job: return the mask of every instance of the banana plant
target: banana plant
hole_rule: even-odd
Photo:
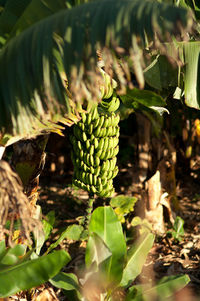
[[[24,0],[22,6],[17,3],[13,6],[12,0],[1,3],[0,22],[1,27],[0,38],[0,158],[2,158],[5,147],[23,138],[32,138],[40,134],[45,134],[51,132],[62,134],[63,127],[61,124],[69,126],[80,119],[79,113],[83,110],[81,105],[85,101],[90,102],[100,99],[102,95],[100,87],[105,85],[101,67],[104,62],[104,70],[111,74],[118,81],[118,89],[125,90],[128,84],[132,88],[131,69],[135,74],[140,89],[144,86],[143,67],[144,54],[142,49],[149,47],[150,43],[155,42],[157,50],[162,49],[161,44],[162,40],[168,41],[169,33],[171,37],[178,37],[183,30],[190,32],[194,18],[191,13],[185,9],[146,0],[142,4],[139,0],[107,1],[71,1],[62,0],[56,1]],[[35,171],[30,175],[32,168],[35,162],[28,162],[30,179],[34,177]],[[27,166],[27,159],[20,175],[21,179]],[[180,25],[179,30],[174,31],[177,21]],[[25,190],[35,191],[36,187],[32,186],[31,190],[25,186]],[[99,26],[102,21],[102,16],[104,20],[103,26]],[[107,68],[112,62],[112,70]],[[21,161],[21,157],[16,161]]]
[[[150,286],[149,284],[135,285],[133,281],[140,275],[148,253],[153,245],[154,239],[154,235],[149,232],[143,235],[136,240],[133,245],[128,247],[126,243],[121,224],[113,209],[110,206],[98,207],[92,214],[89,226],[89,237],[86,248],[85,261],[85,272],[79,277],[72,273],[59,273],[49,281],[56,287],[62,288],[64,293],[72,299],[86,301],[96,296],[98,300],[119,300],[119,296],[123,296],[123,300],[152,300],[152,297],[162,300],[166,299],[182,288],[190,281],[187,275],[172,276],[163,278],[156,286]]]
[[[0,297],[5,298],[10,296],[22,290],[24,291],[40,285],[47,281],[54,276],[60,272],[61,268],[69,262],[71,258],[67,252],[63,250],[55,251],[50,254],[46,255],[33,259],[31,257],[33,250],[26,252],[27,246],[18,244],[11,248],[6,248],[5,241],[1,241],[0,244]]]
[[[0,22],[2,26],[1,38],[2,44],[0,52],[0,119],[1,145],[5,146],[27,135],[33,136],[45,131],[59,131],[58,120],[68,126],[77,120],[76,114],[80,109],[80,104],[85,99],[89,101],[100,98],[98,82],[103,82],[99,69],[96,52],[100,50],[100,56],[104,62],[106,70],[112,62],[112,70],[107,70],[118,82],[119,89],[123,89],[132,84],[130,70],[134,72],[140,88],[144,86],[143,68],[144,48],[150,46],[157,50],[164,50],[162,41],[168,41],[170,37],[180,37],[182,32],[190,32],[193,24],[193,17],[190,11],[170,5],[146,0],[142,2],[138,0],[114,1],[66,1],[62,0],[56,1],[24,1],[23,7],[11,7],[11,0],[1,7]],[[10,13],[14,14],[12,20],[6,17]],[[176,26],[178,21],[180,26]]]
[[[178,7],[190,9],[196,17],[196,23],[195,27],[193,31],[189,36],[190,40],[186,43],[179,41],[176,42],[176,50],[178,54],[180,61],[181,65],[178,65],[176,61],[172,64],[163,56],[159,54],[152,56],[151,62],[144,71],[145,81],[152,87],[156,89],[162,93],[167,89],[174,93],[174,99],[181,99],[188,106],[196,109],[200,109],[199,86],[198,84],[199,80],[199,64],[198,62],[199,54],[200,18],[200,9],[198,1],[192,0],[187,1],[185,0],[173,0],[169,1]],[[173,59],[173,52],[170,44],[167,45],[169,56],[171,52],[172,61]]]
[[[57,240],[49,245],[48,249],[44,252],[41,250],[45,242],[49,239],[52,232],[55,221],[55,211],[50,211],[42,221],[43,227],[42,231],[37,226],[34,230],[33,233],[35,245],[34,247],[29,246],[26,241],[22,244],[16,242],[12,247],[7,247],[4,239],[0,243],[0,297],[5,298],[15,294],[21,291],[27,291],[48,281],[56,276],[56,279],[60,277],[61,272],[60,271],[63,267],[69,263],[71,259],[70,255],[64,250],[55,250],[64,238],[78,240],[80,239],[80,235],[83,229],[82,226],[74,225],[69,226],[62,232]],[[38,205],[39,214],[41,215],[41,209]],[[72,278],[76,278],[75,274]]]

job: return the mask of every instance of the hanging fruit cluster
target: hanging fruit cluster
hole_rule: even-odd
[[[95,105],[85,113],[81,113],[82,118],[73,128],[73,134],[71,137],[71,142],[73,147],[72,158],[74,166],[74,172],[73,183],[80,188],[101,197],[109,197],[114,193],[113,182],[113,178],[118,174],[118,168],[116,165],[117,160],[116,156],[119,150],[118,141],[119,143],[119,128],[118,124],[120,119],[119,115],[116,115],[115,112],[118,108],[120,104],[120,101],[111,89],[106,96],[112,93],[112,97],[107,99],[103,99],[100,105]]]

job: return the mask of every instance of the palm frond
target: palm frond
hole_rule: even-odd
[[[0,131],[5,131],[15,135],[19,134],[23,135],[30,134],[34,131],[41,130],[41,123],[45,128],[47,123],[59,121],[61,117],[69,116],[72,108],[76,109],[76,104],[80,105],[85,100],[96,100],[99,96],[99,85],[102,80],[97,61],[96,51],[99,50],[105,65],[105,70],[118,81],[120,90],[126,88],[131,82],[130,70],[133,70],[141,88],[144,84],[143,73],[143,49],[150,45],[146,42],[153,42],[152,47],[163,51],[162,41],[171,41],[174,37],[184,39],[184,32],[189,32],[192,27],[193,19],[191,13],[184,9],[148,0],[100,0],[77,6],[69,10],[63,10],[38,22],[7,43],[0,53]],[[73,96],[73,102],[66,92],[65,73],[68,79],[70,90]]]

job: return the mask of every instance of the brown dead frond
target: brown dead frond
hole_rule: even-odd
[[[41,227],[40,222],[32,217],[33,215],[32,209],[30,204],[26,196],[23,192],[23,187],[20,179],[18,175],[14,172],[12,170],[9,165],[6,161],[0,160],[0,240],[5,239],[3,238],[8,237],[8,244],[12,246],[15,229],[14,228],[14,224],[16,220],[20,220],[20,239],[27,240],[31,244],[31,240],[30,233],[37,227]],[[9,222],[9,228],[6,227],[7,222]]]

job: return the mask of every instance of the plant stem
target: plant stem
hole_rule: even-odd
[[[95,198],[94,194],[89,194],[88,206],[86,211],[85,224],[86,229],[88,229],[88,228],[90,221],[93,208],[93,204],[95,200]]]

